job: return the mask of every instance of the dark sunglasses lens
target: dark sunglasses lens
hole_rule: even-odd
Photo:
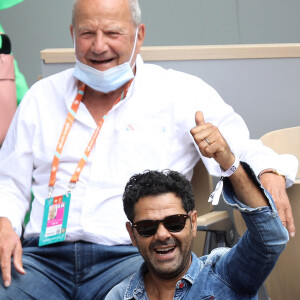
[[[137,222],[135,228],[136,226],[136,229],[141,236],[148,237],[153,235],[156,233],[158,226],[159,225],[155,222],[150,220],[145,220],[143,221]]]
[[[165,228],[171,232],[178,232],[182,230],[185,226],[186,218],[187,220],[187,215],[174,215],[172,216],[166,217],[163,222]]]
[[[186,219],[188,218],[188,215],[184,214],[177,214],[179,215],[174,215],[166,217],[162,222],[163,222],[164,226],[168,231],[173,232],[178,232],[182,230],[185,226]],[[134,226],[140,235],[144,237],[149,237],[155,234],[157,230],[159,222],[161,222],[162,221],[154,220],[144,220],[135,223]]]

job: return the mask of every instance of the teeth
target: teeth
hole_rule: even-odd
[[[156,250],[156,251],[161,252],[167,252],[174,249],[174,247],[169,247],[171,248],[157,249]]]

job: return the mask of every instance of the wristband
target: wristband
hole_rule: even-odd
[[[278,175],[284,177],[285,180],[286,178],[286,176],[276,169],[269,169],[261,171],[259,175],[258,176],[259,179],[263,174],[268,173],[272,173],[276,175]]]
[[[224,177],[230,177],[231,175],[235,173],[240,163],[239,157],[235,156],[235,160],[232,166],[227,170],[226,171],[220,167],[221,171],[221,176]]]

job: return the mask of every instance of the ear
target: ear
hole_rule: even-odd
[[[74,44],[74,36],[73,25],[71,24],[69,28],[70,32],[73,42]]]
[[[137,49],[137,53],[140,53],[140,49],[143,44],[143,43],[145,36],[145,26],[144,24],[140,24],[138,27],[138,32],[137,43],[136,47]]]
[[[192,225],[192,233],[194,238],[196,237],[197,229],[197,211],[195,210],[193,210],[190,217]]]
[[[137,246],[135,237],[133,231],[133,229],[130,223],[131,222],[126,222],[126,228],[130,236],[131,242],[132,240],[132,245],[135,246]]]

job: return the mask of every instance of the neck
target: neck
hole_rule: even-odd
[[[147,293],[149,300],[169,300],[173,299],[176,285],[177,281],[173,280],[167,281],[161,279],[157,277],[152,275],[151,273],[147,273],[144,278],[145,284],[145,289]]]
[[[177,282],[185,275],[189,268],[191,264],[192,260],[192,256],[190,254],[190,258],[188,264],[180,274],[179,274],[173,278],[168,279],[162,278],[155,274],[150,268],[148,273],[145,273],[144,277],[145,287],[149,300],[171,300],[173,299],[176,286]]]
[[[123,85],[123,86],[116,90],[106,94],[95,90],[87,86],[83,97],[82,101],[85,105],[88,110],[97,124],[102,118],[108,110],[110,110],[116,100],[120,97],[122,93],[125,89],[127,85],[127,83]]]
[[[112,91],[108,93],[99,92],[99,91],[93,89],[88,86],[86,88],[84,100],[84,101],[88,102],[89,98],[96,98],[100,101],[103,99],[110,99],[115,98],[115,100],[118,98],[125,89],[127,85],[127,83],[125,84],[116,90]]]
[[[147,272],[144,277],[145,287],[149,300],[171,300],[173,299],[176,286],[177,282],[181,279],[182,276],[179,276],[173,279],[166,280],[158,277],[154,274],[151,272]]]

